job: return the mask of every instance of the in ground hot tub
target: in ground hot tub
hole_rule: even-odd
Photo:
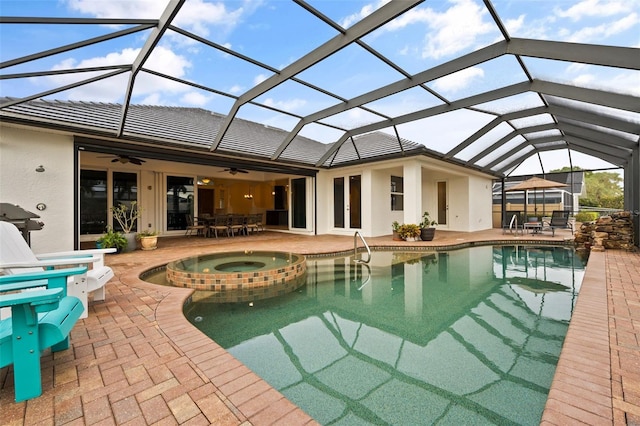
[[[213,292],[210,297],[217,302],[239,302],[259,300],[272,297],[290,292],[304,284],[306,272],[306,260],[304,256],[297,254],[285,252],[265,251],[243,251],[239,252],[217,253],[190,257],[171,262],[166,265],[166,277],[169,284],[178,287],[184,287]]]

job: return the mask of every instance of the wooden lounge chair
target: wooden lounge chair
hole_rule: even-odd
[[[81,301],[84,307],[81,318],[86,318],[88,314],[88,294],[93,293],[93,300],[105,300],[105,285],[114,275],[112,269],[104,264],[104,254],[109,253],[116,253],[116,248],[68,251],[35,255],[20,233],[16,226],[11,223],[0,221],[0,269],[5,275],[9,275],[33,272],[38,272],[58,266],[65,265],[69,266],[82,265],[88,265],[92,268],[84,274],[70,276],[68,284],[68,294],[78,297]]]
[[[54,352],[69,349],[69,333],[84,311],[83,303],[76,297],[67,295],[67,282],[69,278],[86,273],[87,267],[76,267],[12,275],[0,276],[0,308],[11,308],[11,316],[0,321],[0,368],[13,364],[14,374],[15,401],[19,402],[40,396],[42,392],[40,357],[43,350],[50,348]],[[33,290],[35,286],[40,289]]]

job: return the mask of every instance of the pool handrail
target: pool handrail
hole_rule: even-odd
[[[371,258],[371,251],[366,241],[359,231],[355,231],[354,236],[354,260],[352,260],[356,263],[364,263],[368,264],[370,262]],[[367,260],[362,260],[364,259],[357,258],[358,253],[357,238],[357,237],[361,237],[360,238],[363,243],[367,251],[368,255],[368,256]]]

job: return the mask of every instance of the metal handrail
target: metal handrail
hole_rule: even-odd
[[[370,262],[371,258],[371,251],[367,243],[359,231],[355,231],[354,236],[354,262],[359,263],[364,263],[368,264]],[[368,255],[367,261],[360,259],[357,258],[358,251],[356,250],[358,249],[357,244],[357,237],[361,237],[360,238],[364,245],[367,251]]]

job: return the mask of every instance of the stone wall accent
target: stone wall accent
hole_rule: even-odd
[[[623,212],[615,213],[610,216],[602,216],[595,221],[582,223],[579,230],[575,234],[575,243],[578,249],[590,249],[596,251],[602,251],[605,249],[620,249],[630,251],[634,250],[634,228],[631,213],[627,211]]]

